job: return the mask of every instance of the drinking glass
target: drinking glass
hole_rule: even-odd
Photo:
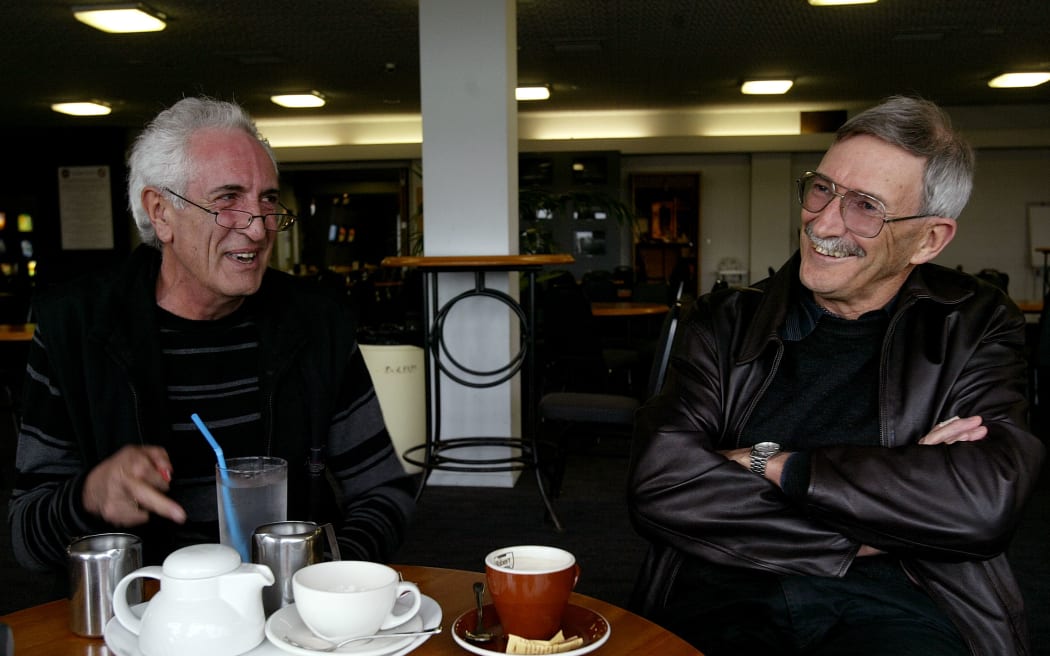
[[[216,464],[216,481],[220,543],[235,548],[244,562],[251,562],[251,538],[257,526],[287,520],[287,462],[280,458],[261,456],[227,458],[225,471]]]

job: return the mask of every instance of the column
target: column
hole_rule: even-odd
[[[420,49],[423,138],[424,249],[425,255],[517,254],[517,110],[513,92],[516,85],[516,3],[512,0],[420,0]],[[442,387],[442,433],[443,437],[520,436],[519,384],[516,379],[498,387],[485,390],[466,389],[446,380]],[[484,370],[505,362],[517,351],[518,323],[501,304],[486,300],[458,304],[446,323],[449,348],[463,361]],[[461,474],[437,471],[431,475],[431,484],[511,486],[516,475],[512,473]],[[474,283],[471,274],[441,273],[441,304]],[[517,275],[489,274],[489,284],[504,291],[517,286]]]

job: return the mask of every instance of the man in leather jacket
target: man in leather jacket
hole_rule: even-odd
[[[797,181],[801,212],[800,250],[775,274],[751,288],[722,290],[701,298],[679,329],[667,385],[638,414],[628,502],[635,528],[652,543],[636,592],[635,607],[680,634],[710,656],[726,654],[978,654],[992,656],[1029,653],[1023,603],[1004,553],[1041,468],[1045,448],[1027,429],[1023,316],[1001,291],[968,275],[930,263],[952,240],[971,188],[973,156],[940,109],[927,101],[897,96],[848,120],[818,167]]]
[[[142,536],[145,562],[158,563],[175,548],[198,542],[218,542],[214,452],[190,419],[199,413],[228,457],[274,455],[288,462],[288,518],[334,523],[343,558],[386,560],[401,543],[414,507],[413,487],[393,449],[366,366],[353,336],[352,313],[345,300],[267,266],[276,236],[295,220],[278,200],[278,174],[273,154],[248,115],[237,104],[188,97],[159,114],[134,143],[129,160],[129,204],[144,242],[117,271],[94,274],[45,293],[35,300],[36,331],[29,356],[10,521],[14,554],[28,569],[66,571],[65,547],[76,535],[121,530]]]

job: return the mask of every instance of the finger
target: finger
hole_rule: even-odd
[[[149,460],[151,469],[166,483],[170,483],[173,473],[173,469],[166,450],[161,447],[151,446],[143,447],[143,452]]]
[[[936,429],[942,428],[958,420],[960,416],[956,415],[952,417],[937,424]]]
[[[181,524],[186,521],[186,514],[184,509],[176,502],[159,490],[149,486],[142,486],[137,492],[134,498],[141,509]]]
[[[953,417],[938,424],[934,430],[963,431],[979,426],[984,422],[981,416],[972,416],[970,417]]]
[[[981,439],[987,435],[987,429],[983,424],[982,417],[976,416],[965,418],[954,418],[940,423],[929,433],[919,440],[919,444],[924,445],[946,444],[958,441],[971,441]]]
[[[976,428],[954,436],[951,439],[948,443],[978,441],[986,437],[988,432],[987,427],[983,426],[980,426]]]

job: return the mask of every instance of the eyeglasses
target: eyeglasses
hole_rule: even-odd
[[[259,215],[255,215],[248,211],[228,208],[217,210],[212,210],[202,206],[178,194],[169,188],[164,187],[164,191],[214,216],[216,224],[225,228],[237,230],[244,230],[249,228],[255,219],[262,219],[264,229],[271,232],[282,232],[291,227],[296,222],[296,216],[288,212],[280,213],[270,213]],[[286,210],[288,209],[278,202],[277,205]]]
[[[846,228],[851,232],[861,237],[873,238],[879,235],[883,227],[887,223],[928,217],[933,215],[927,214],[888,218],[885,206],[881,200],[864,193],[848,189],[815,172],[805,172],[796,182],[798,198],[801,205],[806,211],[815,213],[820,212],[830,204],[836,197],[840,198],[840,213]]]

